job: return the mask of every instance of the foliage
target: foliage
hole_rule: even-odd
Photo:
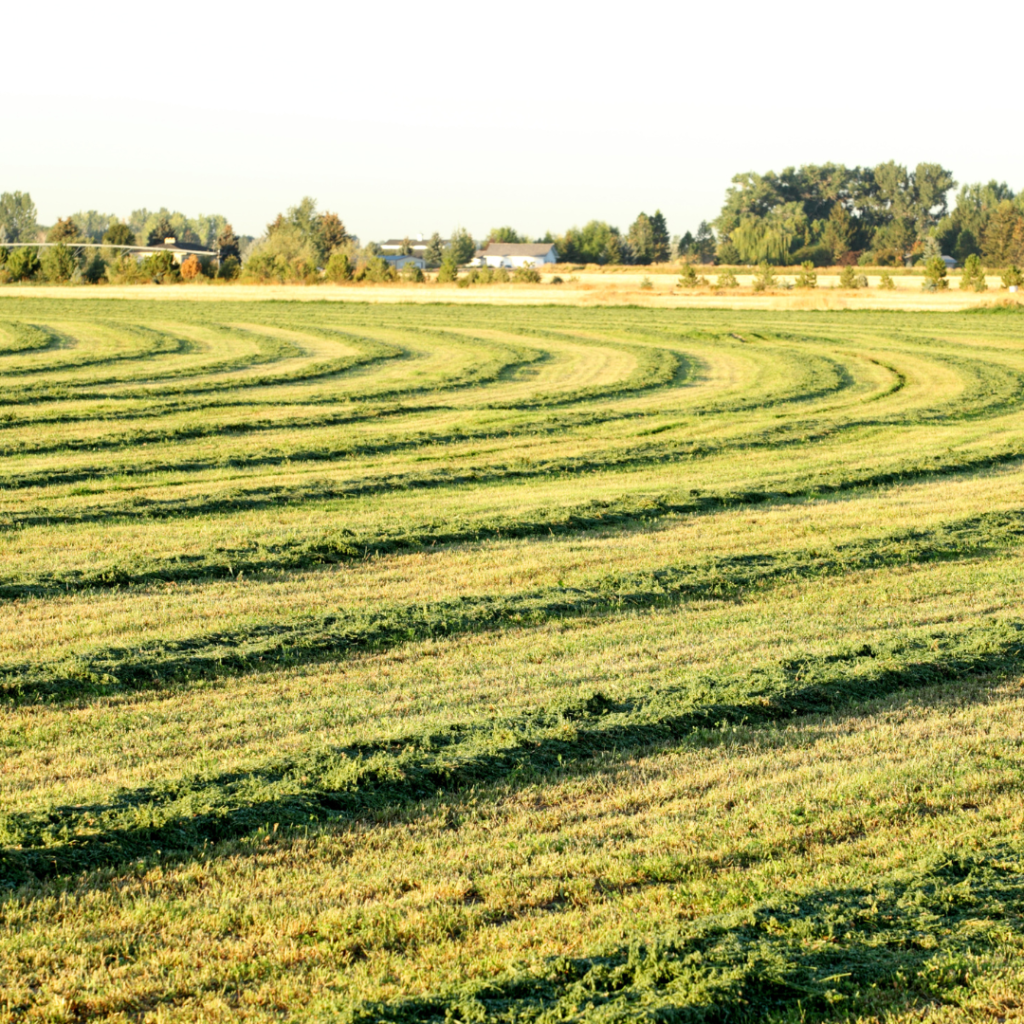
[[[5,265],[6,272],[11,280],[18,281],[28,280],[34,277],[39,271],[41,266],[37,250],[31,247],[18,247],[10,250]]]
[[[843,204],[837,202],[833,206],[821,234],[821,242],[832,254],[834,261],[838,264],[851,249],[854,235],[854,227],[849,212]]]
[[[446,251],[441,263],[437,276],[437,283],[450,283],[456,281],[458,277],[459,264],[454,252],[450,249]]]
[[[179,270],[182,280],[187,281],[191,281],[203,276],[203,269],[199,259],[194,253],[182,259]]]
[[[698,278],[694,265],[686,264],[682,267],[678,281],[678,286],[686,288],[692,288],[697,286]]]
[[[217,278],[225,280],[233,280],[239,277],[241,270],[241,263],[238,256],[230,255],[221,259],[220,265],[217,271]]]
[[[513,281],[519,283],[540,283],[541,279],[540,273],[531,264],[525,264],[514,269],[512,277]]]
[[[394,267],[380,256],[369,259],[361,270],[360,279],[376,283],[384,283],[396,280],[397,276]]]
[[[648,276],[644,276],[641,280],[640,285],[641,290],[653,290],[653,283]]]
[[[1024,215],[1015,203],[1009,200],[1003,200],[994,209],[983,231],[981,248],[984,261],[988,266],[999,267],[1024,263]]]
[[[180,269],[171,252],[163,251],[150,254],[142,260],[141,267],[144,276],[148,278],[155,284],[178,282],[181,276]]]
[[[891,274],[884,272],[880,275],[879,288],[883,290],[894,290],[896,286]]]
[[[671,258],[670,236],[664,215],[657,209],[650,219],[652,238],[651,262],[656,263],[666,262]]]
[[[692,247],[692,253],[699,263],[705,265],[714,264],[716,248],[716,240],[713,228],[706,220],[701,220]]]
[[[867,278],[862,274],[858,274],[852,265],[848,265],[842,269],[839,279],[839,284],[840,288],[849,289],[855,289],[867,287]]]
[[[530,241],[527,237],[521,235],[510,226],[503,226],[505,227],[492,228],[487,237],[486,242],[507,243],[522,243]]]
[[[493,268],[491,279],[494,283],[508,283],[510,280],[510,276],[506,268],[502,267]]]
[[[925,280],[922,287],[930,291],[948,289],[947,266],[942,258],[937,256],[932,256],[925,262]]]
[[[431,237],[427,245],[425,252],[425,262],[430,266],[436,266],[440,264],[444,257],[444,251],[445,245],[439,234],[436,231]]]
[[[572,227],[563,235],[553,238],[561,262],[572,263],[617,264],[622,262],[621,242],[619,230],[602,221],[592,220],[582,228]]]
[[[987,289],[986,277],[979,258],[976,254],[970,254],[964,263],[959,285],[961,290],[972,290],[976,292],[981,292]]]
[[[339,283],[352,280],[354,272],[354,268],[348,254],[343,252],[338,252],[330,255],[325,268],[325,278],[329,281]]]
[[[738,281],[734,273],[730,270],[724,270],[717,275],[716,282],[716,287],[721,288],[734,288],[738,287]]]
[[[222,264],[225,259],[230,258],[234,258],[238,260],[240,256],[240,251],[239,240],[234,231],[231,223],[225,223],[223,227],[216,238],[215,247],[219,254]]]
[[[42,275],[46,280],[56,283],[65,283],[70,281],[75,272],[79,268],[72,250],[63,242],[54,245],[43,250],[40,260],[40,267]]]
[[[30,242],[36,240],[37,226],[36,219],[37,211],[29,193],[15,192],[0,193],[0,242]]]
[[[772,264],[765,260],[759,266],[758,271],[753,280],[753,290],[756,292],[762,292],[777,286],[778,282],[775,276]]]
[[[114,246],[134,246],[136,243],[135,235],[128,224],[118,221],[114,221],[108,227],[102,237],[102,241],[107,244]]]
[[[1002,273],[1001,278],[1002,283],[1005,288],[1024,286],[1024,272],[1017,265],[1011,265]]]
[[[178,236],[175,228],[166,214],[162,214],[151,223],[146,234],[146,246],[154,246],[162,244],[169,238],[174,238],[179,242],[192,242],[191,238]],[[182,235],[186,235],[190,233],[183,230]]]
[[[112,224],[117,223],[118,219],[113,215],[101,213],[95,210],[78,211],[71,215],[69,219],[74,221],[79,231],[79,237],[95,242],[101,242]]]
[[[806,261],[801,264],[801,270],[797,275],[795,281],[795,287],[799,289],[813,289],[817,288],[817,276],[814,270],[814,263],[811,261]]]
[[[641,212],[630,227],[626,237],[626,241],[631,251],[631,257],[628,262],[640,265],[647,265],[654,261],[656,250],[655,230],[651,220],[645,213]]]
[[[679,239],[676,249],[677,257],[684,258],[691,255],[693,246],[695,241],[694,237],[690,231],[686,231]]]
[[[425,279],[423,271],[417,263],[411,261],[401,270],[401,276],[405,281],[413,283],[422,283]]]
[[[79,229],[71,217],[65,219],[60,219],[47,231],[46,241],[52,243],[57,243],[73,241],[79,237]]]
[[[473,258],[477,247],[472,237],[466,229],[457,227],[452,233],[446,250],[453,258],[458,266],[462,266],[470,262]]]

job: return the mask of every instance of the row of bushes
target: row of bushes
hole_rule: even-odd
[[[114,250],[77,250],[72,246],[61,243],[40,249],[33,247],[0,248],[0,283],[30,281],[34,280],[57,284],[70,283],[93,284],[105,281],[118,284],[151,282],[164,283],[215,277],[228,280],[239,277],[240,261],[234,256],[227,256],[218,267],[214,260],[190,255],[179,265],[170,251],[153,253],[140,261],[130,254]]]
[[[764,261],[754,275],[753,287],[755,291],[764,291],[773,288],[813,289],[818,287],[816,268],[812,261],[804,261],[793,282],[779,277],[775,267]],[[680,287],[693,288],[704,286],[718,288],[734,288],[738,286],[737,278],[731,270],[724,270],[718,274],[713,286],[705,276],[698,275],[693,265],[684,265],[678,283]],[[967,258],[960,279],[960,289],[980,292],[987,289],[986,273],[978,257],[973,255]],[[926,262],[922,288],[928,291],[945,290],[949,284],[946,263],[941,259],[934,256]],[[841,270],[838,287],[846,289],[867,288],[869,279],[849,264]],[[1024,273],[1013,264],[1001,273],[1003,288],[1024,286]],[[893,277],[888,271],[882,271],[879,287],[883,289],[895,289]]]

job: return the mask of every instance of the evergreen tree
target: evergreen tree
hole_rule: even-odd
[[[456,228],[451,237],[448,248],[458,266],[464,265],[473,259],[476,249],[476,245],[472,237],[465,228]]]
[[[118,245],[131,246],[135,245],[136,241],[135,235],[127,224],[119,222],[114,222],[108,228],[103,236],[102,241],[110,245]]]
[[[716,246],[715,234],[711,226],[706,220],[701,220],[692,248],[693,254],[701,264],[709,265],[714,262]]]
[[[670,237],[665,218],[659,208],[650,219],[652,235],[651,262],[659,263],[668,261],[671,253],[670,244]]]
[[[436,231],[431,237],[426,248],[425,257],[427,265],[437,265],[441,263],[444,255],[444,242]]]
[[[971,254],[965,261],[959,285],[961,290],[972,290],[979,292],[988,289],[984,271],[979,258],[976,254]]]
[[[230,257],[239,258],[240,254],[239,247],[239,241],[230,223],[226,223],[215,241],[221,261]]]
[[[0,242],[31,242],[36,240],[37,227],[36,220],[36,208],[29,193],[16,192],[0,194]]]
[[[691,232],[687,231],[679,240],[677,247],[677,255],[681,258],[685,258],[691,254],[695,239]]]
[[[147,237],[147,245],[150,246],[158,245],[164,242],[166,238],[173,237],[177,237],[168,217],[166,215],[160,217],[155,224],[149,231]]]
[[[58,219],[57,223],[50,228],[46,237],[47,242],[55,243],[72,241],[78,238],[79,232],[77,226],[71,217],[65,219]]]

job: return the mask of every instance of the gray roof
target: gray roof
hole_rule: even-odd
[[[491,242],[480,252],[487,255],[510,256],[540,257],[547,255],[554,247],[554,243],[505,243]]]

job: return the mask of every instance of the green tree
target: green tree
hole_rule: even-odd
[[[686,231],[679,240],[676,251],[679,258],[684,258],[691,255],[695,239],[690,231]]]
[[[692,264],[686,263],[682,269],[678,281],[678,286],[686,288],[692,288],[697,286],[698,282],[698,276],[694,267]]]
[[[65,219],[60,219],[47,231],[46,242],[55,243],[73,241],[79,237],[79,229],[71,217]]]
[[[510,226],[503,226],[505,227],[492,228],[487,238],[487,242],[504,243],[522,243],[528,241],[525,237],[521,235]]]
[[[117,218],[109,214],[104,214],[94,210],[74,212],[70,217],[77,226],[81,237],[93,242],[100,242],[112,223],[116,222]]]
[[[425,260],[428,265],[434,266],[438,265],[442,262],[444,255],[444,242],[436,231],[428,242],[425,253]]]
[[[326,212],[319,217],[315,225],[315,233],[318,237],[319,247],[323,256],[328,257],[344,248],[351,240],[344,224],[336,212]]]
[[[705,220],[701,220],[691,250],[698,262],[704,265],[710,265],[715,261],[716,244],[715,235],[711,225]]]
[[[1024,216],[1013,201],[1003,199],[992,213],[982,237],[982,257],[988,266],[998,267],[1024,263]]]
[[[216,247],[222,262],[229,257],[239,258],[240,254],[239,240],[235,234],[230,223],[226,222],[218,235],[216,239]]]
[[[641,212],[630,227],[626,239],[631,251],[631,262],[641,265],[647,265],[651,263],[654,257],[655,249],[655,241],[654,230],[651,220],[645,213]]]
[[[671,254],[669,230],[664,216],[659,209],[650,218],[652,234],[652,240],[651,261],[655,263],[667,262]]]
[[[814,269],[814,265],[812,261],[806,261],[801,264],[801,271],[797,275],[795,282],[795,287],[799,289],[813,289],[817,288],[817,276]]]
[[[166,214],[158,217],[153,224],[149,228],[146,235],[147,239],[146,243],[149,247],[161,244],[168,238],[173,237],[178,238],[169,218]]]
[[[437,278],[437,283],[450,283],[457,280],[459,264],[455,253],[450,249],[446,251],[441,263]]]
[[[756,292],[761,292],[777,286],[777,282],[772,265],[768,261],[764,261],[759,265],[758,272],[755,276],[753,283],[753,290]]]
[[[136,243],[136,238],[129,225],[121,222],[115,221],[108,227],[101,240],[108,245],[117,246],[134,246]]]
[[[967,258],[972,255],[980,255],[980,246],[976,237],[972,231],[965,228],[958,233],[952,250],[952,254],[956,260],[962,264],[966,262]]]
[[[971,254],[965,261],[961,275],[959,286],[961,290],[972,290],[979,292],[988,289],[984,271],[979,258],[976,254]]]
[[[738,281],[734,273],[730,269],[719,273],[716,279],[716,288],[734,288],[738,287]]]
[[[43,277],[48,281],[56,283],[65,283],[71,279],[77,267],[77,262],[71,249],[62,241],[44,250],[40,263],[40,267]]]
[[[925,280],[922,287],[930,291],[943,290],[948,288],[947,268],[945,263],[940,257],[932,256],[927,261],[925,265]]]
[[[451,253],[457,265],[462,266],[472,260],[476,251],[476,245],[472,237],[466,229],[458,227],[452,233],[447,252]]]
[[[1004,287],[1009,288],[1014,287],[1018,288],[1024,285],[1024,273],[1016,265],[1012,265],[1005,270],[1001,276],[1002,283]]]
[[[30,242],[35,240],[37,232],[36,208],[29,193],[15,192],[0,193],[0,242]]]
[[[29,247],[20,247],[10,250],[6,263],[6,270],[11,280],[17,281],[28,280],[36,276],[40,269],[40,263],[36,249]]]
[[[329,257],[325,269],[325,279],[337,283],[352,280],[354,269],[348,254],[341,252],[336,252]]]
[[[854,234],[854,229],[850,215],[842,204],[836,203],[833,207],[822,234],[822,241],[831,251],[835,263],[839,263],[851,250],[851,245]]]
[[[412,255],[413,251],[411,240],[406,236],[402,241],[399,248],[399,255]]]

